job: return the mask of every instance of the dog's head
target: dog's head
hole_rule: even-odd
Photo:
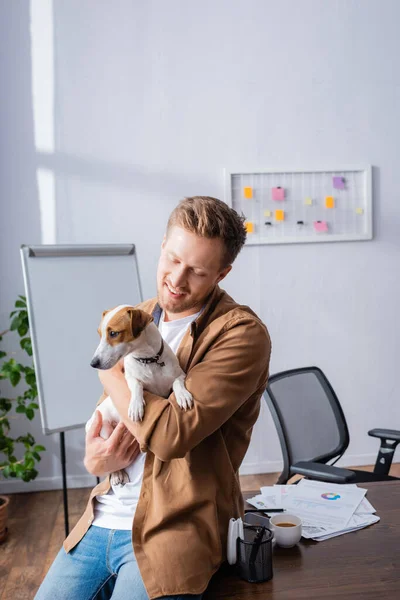
[[[90,363],[93,368],[106,370],[111,368],[122,358],[131,352],[140,343],[139,339],[143,331],[146,327],[153,319],[151,315],[142,310],[133,308],[132,306],[120,305],[113,309],[109,310],[103,312],[101,322],[98,330],[101,340]]]

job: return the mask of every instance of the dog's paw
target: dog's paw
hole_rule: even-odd
[[[185,375],[183,374],[176,378],[173,383],[172,387],[175,394],[176,401],[181,408],[185,410],[192,408],[193,404],[193,399],[192,395],[185,386]]]
[[[193,398],[191,393],[183,386],[179,390],[175,392],[176,401],[181,408],[185,410],[190,409],[192,408],[193,404]]]
[[[113,472],[110,477],[110,481],[112,485],[119,485],[123,486],[127,483],[129,482],[129,477],[126,471],[124,470],[118,470],[120,471]]]
[[[128,409],[128,417],[134,422],[142,420],[144,415],[144,409],[145,403],[144,398],[132,397]]]

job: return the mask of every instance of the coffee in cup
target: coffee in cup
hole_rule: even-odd
[[[302,532],[302,523],[300,518],[294,515],[289,514],[285,514],[275,515],[270,518],[270,527],[273,532],[277,544],[282,547],[288,548],[293,546],[300,541]]]

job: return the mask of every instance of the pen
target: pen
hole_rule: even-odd
[[[265,507],[267,508],[257,509],[246,509],[245,512],[278,512],[278,513],[287,511],[283,508],[271,508]]]

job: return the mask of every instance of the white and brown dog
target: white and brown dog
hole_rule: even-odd
[[[192,407],[193,401],[191,393],[185,387],[185,374],[172,350],[163,340],[161,335],[150,314],[128,305],[120,305],[113,309],[103,312],[102,318],[98,331],[101,339],[90,364],[97,369],[111,369],[119,360],[124,359],[125,376],[131,395],[128,411],[128,416],[135,422],[143,419],[145,402],[143,395],[143,388],[166,399],[172,390],[175,394],[176,401],[181,408],[186,410]],[[120,417],[109,396],[97,408],[102,414],[103,420],[116,423],[120,421]],[[112,483],[125,483],[127,479],[126,473],[119,472],[112,475]],[[101,437],[106,438],[106,432],[102,429],[100,433]],[[92,419],[86,424],[86,430],[91,426]]]

